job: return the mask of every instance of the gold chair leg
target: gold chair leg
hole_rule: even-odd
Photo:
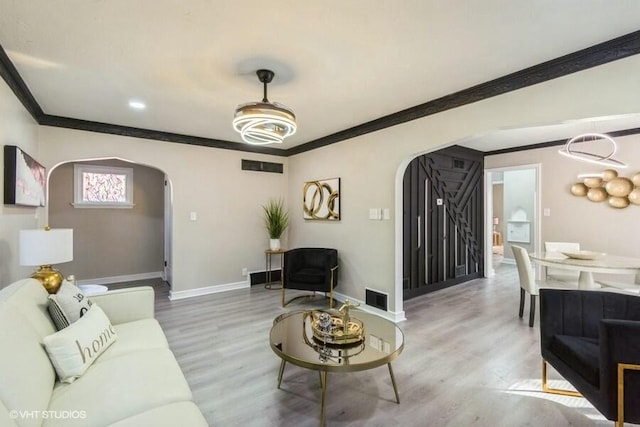
[[[631,364],[619,363],[617,372],[618,374],[618,397],[617,420],[615,424],[616,427],[624,427],[624,376],[625,370],[633,370],[640,371],[640,365]]]
[[[548,381],[547,362],[543,358],[542,363],[542,390],[546,393],[562,395],[576,397],[584,397],[580,393],[576,391],[559,389],[551,388],[548,385]]]
[[[282,307],[285,307],[285,289],[283,285],[281,295],[281,301]]]

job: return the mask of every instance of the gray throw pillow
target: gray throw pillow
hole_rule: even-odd
[[[57,329],[62,330],[82,317],[88,311],[91,306],[91,302],[78,287],[65,280],[62,284],[57,293],[49,295],[49,300],[48,311]]]

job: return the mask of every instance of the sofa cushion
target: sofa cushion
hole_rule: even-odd
[[[137,321],[130,322],[114,326],[118,339],[108,350],[104,352],[95,363],[101,363],[112,358],[121,356],[136,351],[141,351],[155,349],[165,349],[169,348],[166,338],[157,320],[153,319],[146,319]]]
[[[165,405],[122,420],[111,425],[110,427],[138,427],[143,426],[166,427],[184,426],[195,427],[208,427],[207,422],[198,408],[192,401],[184,401]]]
[[[55,372],[40,341],[40,336],[21,312],[4,301],[0,301],[0,366],[0,400],[8,410],[26,411],[45,410],[50,400],[55,380]],[[15,420],[22,427],[40,426],[41,419],[32,416]],[[0,424],[4,426],[2,418]]]
[[[56,294],[49,295],[49,302],[48,311],[57,329],[61,330],[67,327],[71,324],[75,322],[88,311],[92,303],[78,287],[65,280],[61,285]]]
[[[118,338],[115,330],[104,313],[96,303],[92,308],[82,317],[77,321],[64,329],[44,338],[43,343],[61,382],[72,382],[84,374],[88,367]]]
[[[15,419],[17,419],[15,412],[10,412],[6,407],[2,401],[0,401],[0,424],[4,427],[16,427]]]
[[[169,349],[155,349],[126,354],[92,365],[83,376],[71,384],[56,383],[48,410],[57,411],[72,411],[81,408],[87,413],[85,419],[46,419],[42,426],[68,427],[81,426],[105,426],[163,405],[184,401],[191,400],[191,392],[177,362]]]
[[[596,387],[599,387],[599,361],[600,349],[597,339],[563,335],[554,335],[550,344],[550,350],[554,354],[568,365],[573,367],[579,375]]]
[[[49,294],[39,281],[31,278],[27,278],[16,282],[2,289],[0,293],[0,300],[14,307],[31,325],[37,332],[40,338],[52,334],[57,330],[47,310]]]

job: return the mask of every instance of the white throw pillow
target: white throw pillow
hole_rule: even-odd
[[[56,294],[49,295],[49,300],[48,311],[57,329],[61,330],[67,327],[76,321],[86,313],[91,306],[91,302],[78,287],[65,280],[60,287]]]
[[[109,320],[100,307],[94,304],[83,317],[66,328],[44,338],[43,342],[50,359],[58,375],[60,381],[70,383],[84,374],[87,369],[108,347],[116,341],[117,335]]]

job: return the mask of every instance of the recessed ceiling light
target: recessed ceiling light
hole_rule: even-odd
[[[146,104],[144,102],[135,100],[131,100],[128,105],[133,109],[142,110],[146,108]]]

